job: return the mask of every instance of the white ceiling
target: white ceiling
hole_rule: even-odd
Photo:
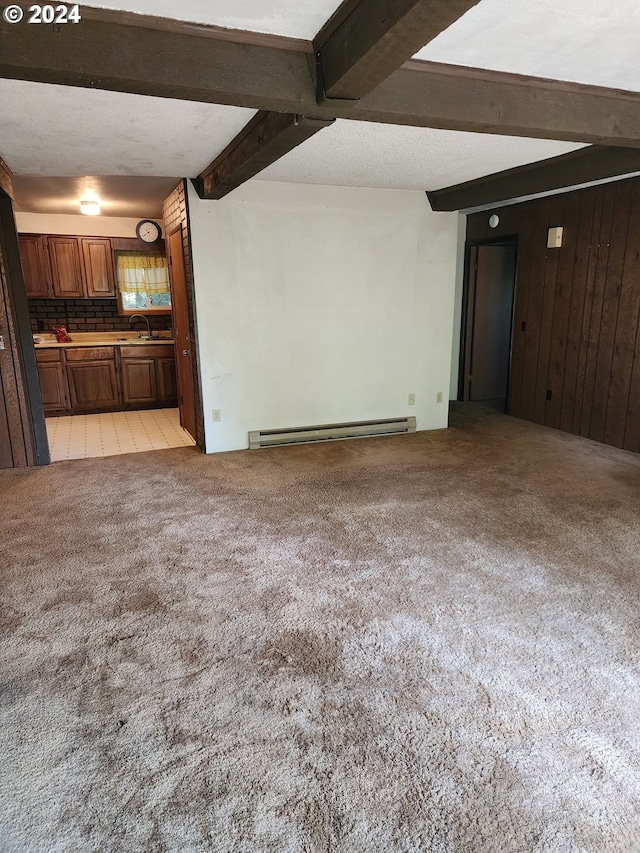
[[[235,29],[241,29],[311,40],[341,4],[341,0],[191,0],[181,3],[169,0],[115,0],[105,0],[82,5],[111,9],[116,9],[192,22],[214,25]]]
[[[16,174],[32,175],[79,176],[83,175],[196,176],[213,158],[213,153],[221,151],[255,114],[255,110],[219,105],[146,97],[124,93],[66,87],[55,85],[0,79],[0,99],[1,155]]]
[[[2,155],[17,175],[44,176],[197,176],[255,114],[253,110],[96,90],[81,90],[55,85],[0,79],[0,124],[3,128]],[[259,180],[423,190],[434,189],[468,180],[494,171],[553,156],[581,147],[570,143],[338,120],[259,174]],[[70,196],[64,204],[58,188],[58,213],[77,202],[77,182],[69,181]]]
[[[18,175],[45,176],[195,176],[223,149],[254,114],[252,110],[110,92],[0,79],[0,153]],[[640,2],[634,0],[565,0],[480,0],[479,4],[417,55],[421,58],[578,81],[621,86],[640,91],[640,73],[636,53],[640,38]],[[435,189],[572,150],[578,146],[567,143],[345,121],[337,121],[258,175],[260,180],[415,189]],[[194,0],[175,9],[173,0],[105,0],[100,6],[220,25],[311,39],[339,4],[337,0]]]
[[[583,146],[565,142],[497,136],[415,127],[404,127],[355,121],[337,120],[333,125],[322,130],[260,173],[257,179],[300,183],[376,187],[400,189],[437,189],[469,180],[494,172],[565,153]]]
[[[417,54],[417,58],[563,80],[640,91],[640,64],[637,59],[640,40],[640,3],[636,0],[495,0],[480,0],[480,2]]]

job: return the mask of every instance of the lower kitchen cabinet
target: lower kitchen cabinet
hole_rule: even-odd
[[[158,402],[177,404],[178,393],[177,389],[176,366],[174,355],[156,358],[156,374],[158,397]]]
[[[157,392],[155,368],[155,360],[151,358],[144,358],[126,359],[122,358],[122,380],[123,402],[127,404],[155,403],[157,399]]]
[[[122,378],[123,401],[125,405],[132,405],[164,403],[168,405],[177,402],[177,391],[175,373],[175,361],[173,345],[139,345],[135,346],[122,346],[120,350]]]
[[[120,407],[120,392],[113,347],[88,347],[66,350],[66,365],[71,407],[73,411],[83,412],[99,410],[112,410]]]
[[[73,414],[171,406],[177,405],[177,388],[173,344],[154,344],[150,345],[49,348],[35,351],[45,414]]]
[[[62,360],[61,351],[57,349],[49,349],[36,352],[36,357],[43,407],[46,414],[55,413],[66,413],[69,409],[68,393],[65,369]]]

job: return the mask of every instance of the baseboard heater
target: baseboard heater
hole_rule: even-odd
[[[416,428],[416,417],[410,417],[381,420],[287,428],[275,430],[249,431],[249,449],[255,449],[272,446],[343,439],[415,432]]]

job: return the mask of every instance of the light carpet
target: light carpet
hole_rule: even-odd
[[[632,853],[640,851],[640,684],[639,557],[640,460],[638,456],[479,409],[461,407],[454,428],[433,433],[204,456],[189,448],[58,463],[46,469],[2,472],[2,666],[0,776],[0,849],[5,853],[124,853],[428,851],[438,853]]]

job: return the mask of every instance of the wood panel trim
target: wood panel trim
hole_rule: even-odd
[[[12,199],[14,198],[13,183],[13,173],[2,157],[0,155],[0,193]]]
[[[50,462],[48,443],[26,295],[22,273],[22,269],[12,201],[8,198],[0,198],[0,250],[4,270],[3,285],[4,294],[1,300],[4,304],[5,317],[4,321],[7,337],[4,345],[9,349],[0,353],[6,357],[10,355],[12,359],[15,388],[15,397],[18,407],[16,413],[19,417],[23,448],[14,458],[13,465],[44,465]],[[3,385],[3,394],[7,394],[7,386]]]
[[[445,188],[426,192],[433,211],[454,211],[489,205],[521,197],[535,195],[640,172],[640,149],[594,145],[552,158],[499,172],[481,178]]]
[[[316,104],[315,58],[309,52],[248,43],[248,35],[234,42],[212,33],[207,37],[128,24],[86,19],[77,27],[15,27],[0,21],[0,73],[2,77],[239,106],[326,118],[349,118],[359,120],[633,147],[640,147],[640,94],[617,90],[422,61],[411,60],[358,102]]]
[[[332,124],[334,119],[315,119],[304,116],[260,111],[208,167],[192,182],[201,199],[220,199],[322,129]]]

